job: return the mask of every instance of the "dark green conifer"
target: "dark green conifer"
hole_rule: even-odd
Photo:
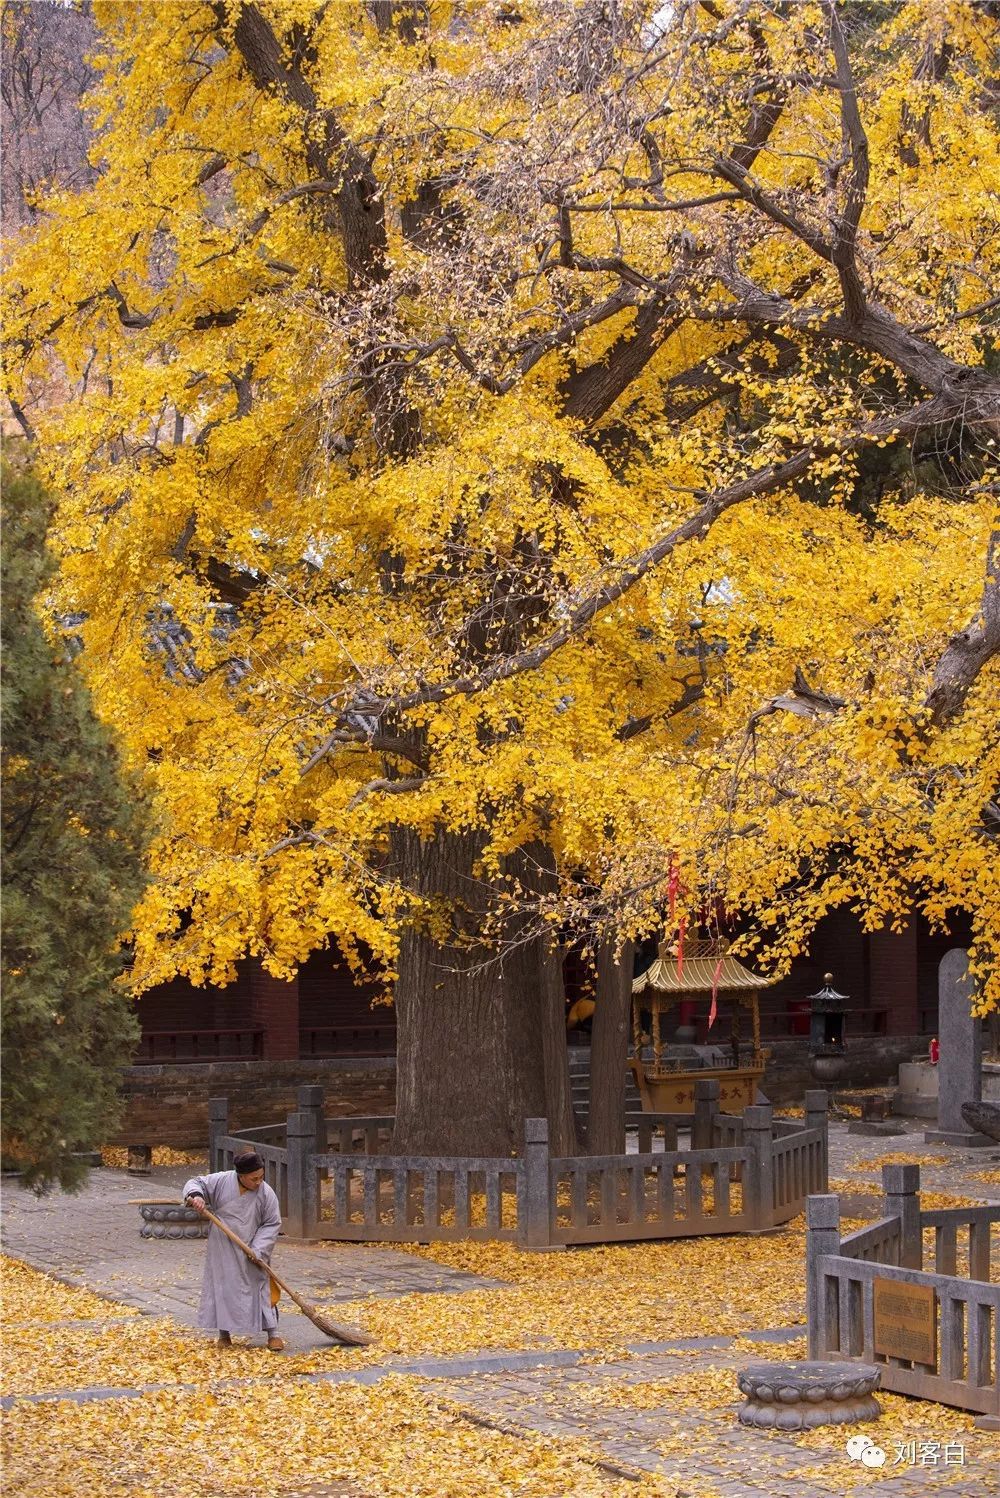
[[[7,467],[4,472],[2,554],[2,850],[3,854],[2,935],[3,1152],[5,1165],[17,1161],[36,1190],[58,1183],[69,1190],[80,1184],[84,1168],[72,1153],[97,1147],[116,1118],[118,1069],[128,1062],[138,1033],[131,1002],[117,980],[122,972],[121,939],[143,886],[144,809],[137,787],[124,777],[112,733],[96,718],[87,688],[68,646],[47,638],[37,607],[54,568],[45,540],[52,505],[36,479]]]

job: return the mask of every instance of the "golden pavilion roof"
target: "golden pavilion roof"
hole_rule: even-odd
[[[771,985],[776,979],[754,974],[728,952],[728,942],[723,939],[698,940],[685,943],[682,963],[678,963],[678,955],[662,943],[659,955],[645,972],[633,980],[632,993],[638,994],[649,988],[661,992],[677,994],[726,993],[758,990]]]

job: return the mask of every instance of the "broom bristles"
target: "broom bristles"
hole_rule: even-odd
[[[347,1345],[358,1346],[372,1345],[376,1339],[359,1328],[350,1327],[332,1321],[314,1306],[300,1301],[301,1309],[324,1334]]]
[[[327,1335],[348,1345],[359,1346],[367,1346],[372,1344],[375,1340],[372,1336],[356,1328],[347,1327],[330,1321],[322,1315],[317,1315],[314,1319],[319,1328]]]

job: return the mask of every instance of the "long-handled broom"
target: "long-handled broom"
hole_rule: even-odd
[[[277,1286],[300,1308],[303,1313],[322,1333],[343,1344],[354,1346],[369,1346],[376,1339],[360,1329],[333,1322],[316,1307],[301,1297],[284,1282],[272,1267],[263,1260],[234,1232],[206,1207],[201,1213],[241,1250],[254,1265],[268,1274]],[[129,1201],[129,1205],[145,1206],[181,1206],[185,1204],[165,1199]]]

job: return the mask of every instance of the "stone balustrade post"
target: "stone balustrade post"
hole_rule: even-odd
[[[519,1214],[518,1240],[521,1247],[527,1249],[544,1249],[550,1246],[551,1205],[550,1198],[550,1161],[548,1120],[544,1118],[525,1119],[525,1140],[523,1160],[523,1179],[522,1210]]]
[[[325,1090],[321,1085],[304,1084],[299,1086],[297,1093],[298,1108],[300,1112],[311,1112],[315,1115],[316,1131],[316,1153],[323,1154],[328,1153],[328,1138],[326,1120],[324,1115],[325,1099]],[[325,1167],[321,1173],[322,1179],[328,1179],[328,1171]]]
[[[839,1351],[841,1344],[839,1326],[834,1336],[839,1310],[838,1288],[835,1280],[828,1285],[819,1265],[821,1256],[838,1254],[841,1246],[839,1197],[835,1195],[812,1195],[807,1198],[806,1209],[807,1228],[806,1249],[808,1345],[806,1354],[810,1360],[824,1360],[829,1353]]]
[[[888,1165],[882,1167],[883,1202],[881,1216],[898,1218],[900,1225],[899,1263],[901,1267],[922,1270],[923,1249],[920,1216],[920,1166],[911,1165]]]
[[[744,1212],[748,1215],[751,1227],[759,1231],[773,1226],[774,1214],[773,1150],[773,1111],[771,1105],[750,1105],[743,1112],[743,1144],[749,1153],[748,1168],[744,1173],[743,1189],[744,1197]]]
[[[714,1122],[719,1111],[720,1085],[718,1079],[697,1079],[694,1088],[694,1112],[692,1125],[691,1146],[692,1150],[709,1149],[713,1146]]]
[[[209,1172],[215,1172],[223,1168],[219,1141],[229,1133],[229,1117],[228,1098],[209,1098],[208,1105],[209,1133],[208,1148]]]
[[[817,1129],[821,1132],[823,1144],[822,1153],[822,1183],[810,1183],[810,1189],[826,1189],[829,1177],[829,1093],[823,1089],[810,1089],[805,1092],[805,1125],[807,1130]]]
[[[318,1173],[310,1158],[316,1154],[316,1115],[312,1109],[288,1115],[286,1132],[287,1178],[287,1206],[284,1219],[285,1232],[291,1237],[308,1238],[319,1216]]]

